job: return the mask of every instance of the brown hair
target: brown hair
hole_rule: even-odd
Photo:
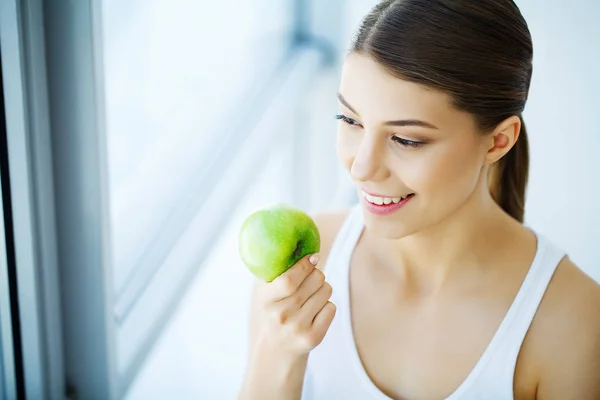
[[[397,77],[443,91],[452,97],[454,106],[473,115],[476,124],[482,132],[489,133],[508,117],[516,115],[522,120],[522,114],[528,95],[532,72],[533,47],[529,29],[517,6],[510,0],[385,0],[378,3],[363,20],[351,44],[350,51],[368,55]],[[489,186],[491,194],[497,203],[510,215],[523,223],[525,198],[529,165],[529,153],[526,129],[523,121],[519,138],[511,150],[490,169]]]

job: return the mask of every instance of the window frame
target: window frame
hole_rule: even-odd
[[[37,398],[64,396],[64,380],[60,299],[54,216],[52,158],[48,144],[50,139],[47,102],[44,39],[41,0],[22,2],[14,0],[0,0],[0,40],[6,123],[7,181],[3,181],[5,191],[4,215],[10,215],[11,221],[3,220],[3,264],[14,270],[14,277],[8,272],[8,285],[3,284],[2,293],[14,293],[15,299],[11,306],[13,325],[11,334],[7,333],[5,317],[2,322],[6,385],[18,396]],[[10,369],[11,358],[15,367]]]

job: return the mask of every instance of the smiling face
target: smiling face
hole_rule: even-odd
[[[472,116],[453,107],[449,96],[393,76],[368,56],[350,53],[344,61],[339,92],[339,123],[337,135],[337,150],[339,159],[348,171],[355,184],[364,208],[365,224],[383,237],[400,238],[435,225],[452,215],[465,204],[478,198],[475,194],[488,192],[484,176],[486,159],[489,155],[489,137],[478,131]],[[388,198],[388,206],[370,205],[362,191]],[[393,205],[398,199],[410,195],[408,199]],[[379,199],[368,197],[371,202],[382,203]]]

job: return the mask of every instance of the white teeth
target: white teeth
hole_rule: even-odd
[[[381,205],[385,204],[387,205],[392,203],[396,203],[397,204],[403,198],[399,197],[390,198],[386,197],[379,197],[370,195],[363,191],[362,190],[362,195],[370,202],[374,204]]]

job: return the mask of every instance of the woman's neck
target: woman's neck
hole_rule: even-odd
[[[435,295],[449,282],[474,272],[480,271],[494,265],[493,261],[498,259],[506,249],[514,245],[516,240],[522,240],[525,233],[522,225],[503,212],[490,196],[486,194],[473,196],[461,208],[440,223],[401,239],[387,239],[376,236],[366,229],[362,238],[367,251],[379,267],[396,277],[407,287],[424,295]]]

